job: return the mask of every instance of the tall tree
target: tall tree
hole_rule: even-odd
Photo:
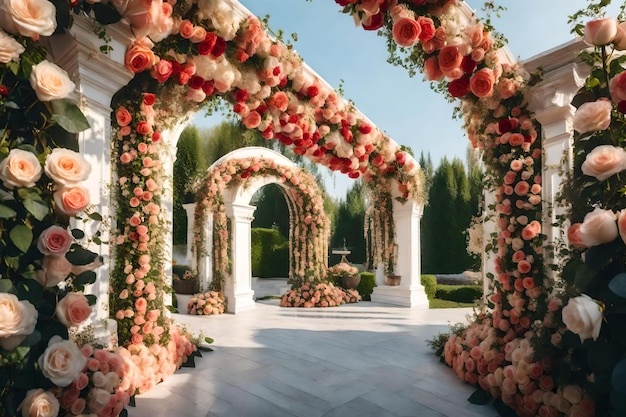
[[[425,179],[425,186],[424,190],[427,196],[429,192],[432,185],[433,177],[434,173],[433,164],[430,153],[429,151],[426,158],[422,150],[420,153],[419,163],[424,173]]]

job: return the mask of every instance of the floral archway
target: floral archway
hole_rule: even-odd
[[[235,312],[252,306],[250,262],[250,224],[254,208],[248,205],[255,192],[268,183],[277,183],[283,190],[290,211],[289,250],[289,284],[295,285],[322,280],[326,271],[330,222],[324,212],[322,193],[314,177],[280,154],[265,148],[241,148],[228,154],[210,166],[196,193],[196,202],[193,239],[194,245],[195,262],[201,274],[208,278],[208,285],[213,289],[227,293],[229,311]]]

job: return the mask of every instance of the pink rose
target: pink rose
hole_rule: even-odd
[[[5,186],[10,189],[17,187],[33,187],[40,178],[42,171],[41,165],[38,160],[36,155],[27,151],[15,148],[10,151],[8,156],[0,162],[0,178]]]
[[[619,234],[623,241],[626,243],[626,209],[623,209],[617,213],[617,222]]]
[[[56,28],[56,9],[53,3],[46,0],[14,0],[0,2],[0,27],[13,34],[25,36],[37,41],[40,36],[48,36],[52,35]]]
[[[47,176],[58,184],[69,185],[74,185],[87,179],[91,171],[91,165],[81,154],[66,148],[55,148],[47,157],[44,166],[44,170]]]
[[[581,342],[590,338],[597,339],[599,335],[602,323],[603,313],[600,307],[593,299],[583,293],[582,295],[569,300],[567,305],[563,308],[562,313],[563,322],[569,330],[576,334],[580,337]]]
[[[37,271],[36,279],[45,287],[53,287],[64,281],[71,272],[72,268],[72,264],[63,256],[44,256],[42,263],[42,270]]]
[[[45,102],[65,98],[75,90],[75,84],[69,78],[65,70],[54,64],[45,60],[34,66],[33,65],[29,81],[35,91],[38,99]]]
[[[28,301],[20,301],[14,294],[6,293],[0,293],[0,347],[8,351],[12,350],[16,347],[29,335],[34,331],[37,321],[38,313],[34,306]]]
[[[474,73],[470,78],[470,89],[473,94],[481,98],[488,97],[492,95],[495,81],[495,76],[492,70],[488,68],[482,68]]]
[[[415,44],[421,32],[421,27],[416,20],[410,17],[401,17],[395,21],[393,25],[392,33],[394,41],[401,47],[409,47]]]
[[[14,38],[10,36],[0,29],[0,63],[6,64],[12,61],[18,62],[20,55],[24,52],[25,48],[18,42]]]
[[[162,83],[169,79],[173,73],[173,65],[171,61],[164,59],[162,59],[151,69],[150,74],[152,77],[160,83]]]
[[[616,19],[612,18],[604,18],[602,19],[592,20],[585,25],[584,40],[588,45],[597,46],[603,46],[613,42],[617,34],[618,26]]]
[[[65,387],[78,377],[86,363],[87,360],[73,341],[63,339],[57,336],[53,336],[50,340],[48,346],[44,352],[38,359],[39,367],[45,377],[49,379],[56,385],[60,387]]]
[[[87,320],[92,312],[92,309],[86,297],[82,294],[75,292],[70,292],[59,301],[55,310],[58,320],[67,327],[77,326]]]
[[[586,158],[581,167],[583,174],[597,178],[599,181],[603,181],[616,174],[626,169],[626,151],[622,148],[609,145],[601,145],[594,148],[591,152],[586,155]]]
[[[42,232],[37,241],[37,247],[42,254],[47,255],[65,255],[69,249],[72,243],[72,237],[69,231],[65,228],[59,226],[53,225]]]
[[[435,81],[440,81],[443,77],[443,73],[439,67],[436,56],[432,56],[425,61],[424,68],[424,72],[426,80]]]
[[[499,94],[502,99],[507,99],[513,96],[519,87],[518,83],[508,78],[504,78],[498,83],[497,89]]]
[[[444,75],[448,76],[452,73],[459,69],[463,59],[463,57],[456,45],[449,45],[442,47],[438,56],[438,63],[440,68]]]
[[[44,391],[44,390],[40,388],[27,391],[26,396],[20,405],[22,417],[55,417],[59,414],[60,405],[58,400],[51,391]]]
[[[596,131],[607,129],[610,123],[612,106],[608,100],[604,99],[600,99],[594,102],[587,102],[582,104],[577,110],[574,116],[573,123],[573,128],[581,134]]]
[[[85,409],[86,405],[86,400],[83,398],[77,398],[72,404],[70,408],[71,413],[77,416],[82,414]]]
[[[609,83],[609,89],[612,101],[617,105],[621,102],[626,100],[626,71],[622,71],[621,73],[611,79]]]
[[[619,23],[617,29],[617,33],[613,41],[614,46],[616,50],[626,50],[626,22],[621,22],[623,23]]]
[[[568,228],[567,235],[567,239],[570,244],[577,247],[582,248],[587,248],[579,234],[581,223],[575,223]]]
[[[583,222],[579,227],[577,235],[586,247],[590,247],[611,242],[618,237],[618,229],[615,214],[610,210],[596,208],[591,212],[586,214]]]
[[[259,126],[261,122],[261,118],[260,114],[256,111],[252,111],[242,119],[243,124],[249,129],[253,129]]]
[[[74,216],[88,207],[90,202],[89,190],[84,187],[77,186],[75,187],[62,187],[54,192],[53,196],[56,204],[56,209],[62,213],[70,216]]]

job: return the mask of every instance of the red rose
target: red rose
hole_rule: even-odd
[[[477,63],[477,62],[472,59],[470,55],[465,55],[467,56],[464,56],[462,61],[461,64],[461,68],[465,74],[467,74],[471,73],[476,69]]]
[[[459,98],[465,96],[469,91],[470,82],[469,81],[469,77],[464,76],[460,78],[449,83],[448,88],[449,93],[452,97]]]
[[[155,103],[156,99],[156,95],[151,93],[145,93],[143,96],[143,103],[146,105],[151,106]]]
[[[419,39],[422,43],[430,40],[434,37],[435,33],[435,28],[433,20],[429,18],[422,16],[418,16],[417,22],[422,30],[419,35]]]
[[[240,102],[244,102],[248,100],[249,96],[248,92],[244,89],[238,89],[234,94],[235,101]]]
[[[210,81],[205,81],[202,87],[203,92],[208,96],[212,95],[214,91],[214,86],[213,81],[212,81],[208,80]]]
[[[368,20],[363,22],[362,25],[363,29],[366,30],[371,31],[376,30],[382,27],[384,18],[384,14],[383,12],[379,12],[379,13],[375,15],[370,17]]]
[[[190,79],[188,84],[190,88],[197,89],[199,89],[203,87],[205,81],[202,77],[195,75],[190,78]]]
[[[9,90],[7,86],[5,85],[0,85],[0,95],[5,96],[7,96],[9,94]]]
[[[216,41],[211,53],[212,56],[217,58],[224,54],[226,50],[227,45],[225,39],[221,37],[217,36]]]
[[[212,45],[209,43],[205,42],[201,42],[196,45],[197,51],[199,55],[208,55],[210,54],[212,49]]]
[[[158,142],[160,140],[161,136],[159,132],[154,132],[152,135],[152,141],[154,142]]]
[[[518,119],[514,119],[508,118],[507,119],[503,119],[498,122],[498,133],[501,134],[512,131],[514,129],[518,127],[519,123]]]
[[[313,85],[314,86],[309,86],[306,91],[306,94],[310,97],[314,97],[318,95],[319,94],[319,90],[318,87]]]

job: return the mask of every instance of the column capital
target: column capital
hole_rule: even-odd
[[[253,214],[257,207],[251,205],[235,203],[226,203],[225,206],[226,212],[228,216],[239,222],[246,222],[251,223],[254,218]]]

